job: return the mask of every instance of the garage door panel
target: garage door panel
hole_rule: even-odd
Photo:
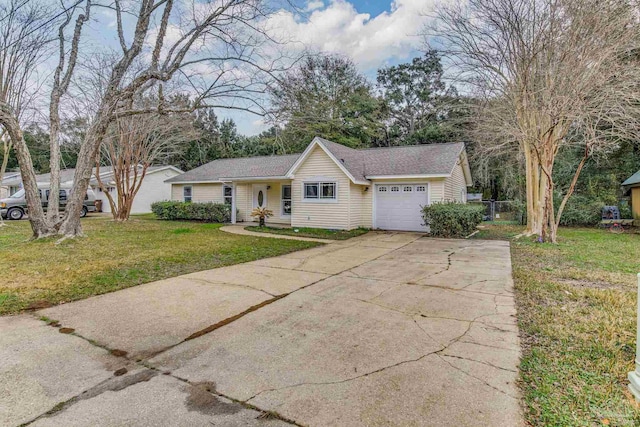
[[[422,224],[421,207],[428,203],[427,196],[427,184],[401,184],[383,185],[377,184],[375,190],[376,204],[375,208],[376,222],[375,226],[380,229],[395,230],[420,231],[428,231],[428,228]],[[387,191],[380,191],[380,187],[384,187]],[[399,191],[390,191],[396,187]]]

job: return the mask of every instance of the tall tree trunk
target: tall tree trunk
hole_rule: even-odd
[[[8,164],[8,160],[12,146],[11,140],[5,131],[0,135],[0,139],[3,144],[3,160],[0,166],[0,190],[1,192],[5,172]],[[3,218],[0,214],[0,227],[5,225]]]
[[[95,121],[88,131],[85,138],[85,143],[81,146],[77,161],[73,184],[73,190],[68,197],[63,217],[59,225],[58,234],[71,238],[83,235],[80,218],[84,203],[84,199],[88,189],[95,161],[100,145],[105,134],[112,114],[113,104],[110,100],[105,99],[104,103],[105,107],[97,113]]]
[[[59,137],[60,130],[59,107],[58,102],[52,102],[50,106],[50,189],[47,210],[47,219],[50,224],[56,224],[59,219],[59,200],[60,178],[60,160],[61,156],[60,152]]]
[[[525,233],[527,235],[542,235],[542,230],[544,207],[544,197],[547,185],[545,177],[541,172],[538,159],[530,146],[526,144],[524,149],[525,161],[526,187],[527,217],[527,227]]]
[[[27,206],[29,219],[33,233],[32,239],[46,237],[55,234],[55,229],[51,228],[46,220],[39,193],[34,169],[32,161],[22,130],[18,121],[13,114],[12,110],[6,103],[0,102],[0,124],[4,127],[12,142],[20,168]]]

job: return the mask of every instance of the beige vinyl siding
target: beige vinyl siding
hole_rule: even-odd
[[[292,211],[291,224],[295,227],[311,227],[315,228],[348,229],[354,228],[350,220],[350,180],[327,154],[317,146],[298,169],[292,182]],[[324,181],[337,182],[337,202],[312,202],[303,200],[303,182],[315,182],[320,179]]]
[[[357,228],[362,226],[363,219],[362,217],[363,191],[365,187],[361,185],[350,183],[350,198],[349,200],[350,204],[349,208],[350,228]]]
[[[183,187],[188,186],[192,186],[192,202],[204,202],[223,203],[222,184],[172,184],[172,200],[180,201],[184,201],[183,192]]]
[[[376,186],[372,185],[368,186],[369,190],[363,193],[362,192],[361,205],[361,217],[360,226],[366,228],[373,228],[373,192]]]
[[[183,185],[179,184],[172,184],[171,199],[171,200],[176,201],[182,201],[183,199]]]
[[[250,207],[251,187],[249,184],[236,184],[236,207],[238,212],[236,220],[237,222],[250,221],[251,219],[250,215],[251,211],[249,208]]]
[[[282,192],[282,185],[285,183],[277,182],[275,183],[268,183],[267,185],[271,187],[267,191],[267,208],[273,212],[274,216],[268,219],[266,223],[287,224],[291,223],[291,216],[282,216],[281,202]]]
[[[463,167],[461,165],[459,161],[454,168],[452,173],[450,177],[445,180],[445,200],[452,201],[462,202],[463,203],[467,201],[462,196],[462,192],[464,189],[464,194],[466,194],[466,181],[464,175]]]
[[[192,184],[193,202],[204,202],[223,203],[222,184]]]
[[[429,186],[429,191],[430,203],[434,203],[443,202],[445,198],[445,180],[436,180],[428,182]]]

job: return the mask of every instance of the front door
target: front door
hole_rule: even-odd
[[[266,208],[267,204],[267,185],[253,185],[253,209],[260,207],[261,208]]]

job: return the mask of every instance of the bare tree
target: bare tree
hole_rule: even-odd
[[[640,99],[638,65],[635,57],[640,39],[636,3],[625,0],[470,0],[463,5],[444,5],[439,9],[434,33],[427,31],[424,35],[440,43],[459,79],[485,100],[477,107],[476,136],[486,152],[499,153],[510,150],[518,150],[525,162],[527,214],[527,234],[539,234],[546,241],[556,242],[558,225],[566,202],[571,197],[583,166],[592,155],[614,149],[622,137],[637,137]],[[553,177],[554,162],[559,151],[579,144],[584,152],[583,160],[576,168],[572,184],[562,193],[562,202],[556,214],[553,200],[556,189]]]
[[[221,0],[214,2],[175,2],[171,0],[142,0],[135,2],[115,0],[109,3],[91,4],[90,0],[79,0],[72,7],[84,6],[84,17],[77,17],[75,31],[88,15],[89,7],[103,7],[114,14],[116,35],[120,49],[95,53],[112,59],[104,70],[105,79],[101,82],[98,100],[94,107],[91,122],[80,147],[72,190],[63,216],[56,224],[45,221],[37,196],[34,171],[20,129],[11,109],[0,104],[0,121],[7,129],[16,150],[25,185],[31,223],[35,238],[55,234],[64,238],[83,235],[79,218],[97,154],[112,122],[120,118],[155,112],[163,114],[208,107],[240,109],[260,114],[265,113],[260,102],[268,81],[285,68],[281,66],[295,60],[280,54],[280,43],[268,34],[268,16],[274,11],[267,6],[267,0]],[[74,74],[71,57],[75,56],[73,46],[82,46],[83,35],[74,31],[70,52],[63,57],[61,48],[60,65],[67,61],[67,71],[61,71],[58,90],[63,94],[68,76]],[[179,88],[191,96],[191,105],[177,110],[166,105],[164,91]],[[157,105],[143,108],[134,105],[134,99],[156,90]],[[69,14],[59,14],[65,19],[70,22]]]
[[[4,161],[0,169],[0,183],[6,169],[6,162],[13,146],[20,166],[34,237],[43,237],[49,235],[39,195],[31,157],[23,136],[21,124],[26,108],[32,101],[39,88],[39,81],[36,70],[37,66],[47,55],[50,10],[44,3],[11,0],[0,5],[0,79],[0,124],[2,128]]]
[[[108,191],[109,185],[105,185],[100,175],[100,159],[97,163],[95,176],[101,189],[107,196],[113,217],[116,221],[125,221],[129,219],[134,200],[142,184],[149,167],[162,162],[166,159],[175,154],[180,144],[197,137],[188,114],[184,113],[177,113],[162,115],[155,113],[128,116],[116,119],[111,125],[104,139],[102,146],[102,161],[113,170],[110,176],[114,183],[116,191],[115,195]]]
[[[66,50],[66,36],[65,31],[75,14],[76,6],[66,9],[64,13],[64,20],[58,29],[58,43],[59,47],[58,64],[54,72],[52,86],[50,95],[49,112],[50,166],[50,189],[47,207],[47,219],[50,224],[54,224],[58,221],[59,211],[60,163],[61,156],[60,141],[61,122],[60,117],[60,104],[62,96],[68,91],[76,65],[83,26],[89,20],[92,4],[91,0],[87,0],[84,6],[84,10],[77,17],[71,39],[69,51]]]

